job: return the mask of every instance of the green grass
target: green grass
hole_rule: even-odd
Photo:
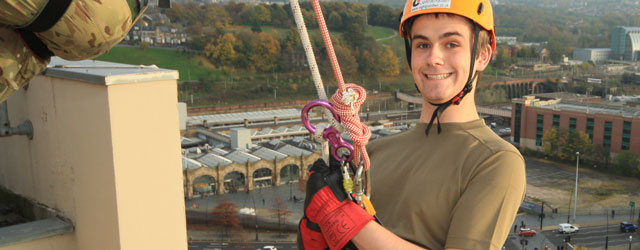
[[[137,65],[150,65],[154,64],[161,68],[172,69],[178,70],[180,75],[180,80],[196,80],[202,78],[212,78],[222,74],[218,71],[213,70],[199,64],[196,60],[178,52],[175,50],[155,48],[148,48],[144,50],[138,47],[114,47],[107,53],[106,53],[94,59],[97,60]]]
[[[388,37],[394,34],[394,30],[389,28],[376,26],[367,26],[366,29],[366,34],[374,38],[374,39],[378,39]]]

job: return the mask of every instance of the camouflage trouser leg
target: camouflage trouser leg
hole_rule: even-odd
[[[48,1],[46,0],[0,0],[0,23],[5,24],[11,27],[22,27],[32,22]]]
[[[11,29],[0,27],[0,102],[4,101],[12,94],[21,87],[29,83],[34,76],[45,70],[49,60],[43,61],[34,56],[32,52],[26,47],[17,33]]]
[[[89,59],[105,53],[121,41],[133,25],[136,18],[142,15],[132,11],[130,4],[136,8],[136,0],[73,0],[64,14],[48,31],[35,33],[40,39],[56,56],[69,60],[80,60]],[[35,19],[46,4],[48,0],[0,0],[0,26],[4,25],[15,28],[24,26],[30,23]]]
[[[71,61],[89,59],[105,53],[121,41],[133,25],[132,13],[127,0],[73,0],[67,11],[62,17],[50,30],[36,34],[56,56]]]

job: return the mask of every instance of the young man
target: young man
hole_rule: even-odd
[[[399,29],[406,42],[407,55],[414,79],[423,99],[423,107],[419,123],[409,131],[377,140],[369,145],[368,150],[371,160],[371,200],[384,227],[374,221],[342,193],[339,172],[332,168],[323,167],[324,162],[315,162],[308,184],[304,218],[301,222],[301,239],[306,249],[327,247],[341,249],[350,239],[359,249],[405,249],[420,248],[433,249],[499,249],[503,246],[525,192],[526,181],[523,158],[514,147],[496,135],[477,114],[474,99],[474,91],[478,73],[484,70],[490,61],[495,47],[495,38],[492,9],[489,0],[410,0],[406,2]]]

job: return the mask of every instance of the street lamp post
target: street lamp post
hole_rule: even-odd
[[[629,250],[631,250],[632,238],[631,234],[629,237]]]
[[[252,196],[252,200],[254,209],[255,227],[255,234],[256,242],[258,242],[259,241],[258,236],[258,232],[257,215],[257,211],[255,203],[255,198],[253,193],[250,195]]]
[[[289,166],[289,179],[290,195],[290,200],[293,200],[292,189],[292,168],[293,167]]]
[[[609,225],[608,210],[605,210],[605,215],[607,218],[606,234],[605,241],[605,249],[608,249],[608,229]]]
[[[574,198],[574,202],[573,219],[575,223],[576,217],[577,201],[578,183],[578,175],[579,163],[580,153],[578,152],[576,152],[577,157],[576,166],[576,176],[575,185]]]

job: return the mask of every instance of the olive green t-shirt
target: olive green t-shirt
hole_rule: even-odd
[[[376,140],[369,144],[368,149],[371,161],[371,200],[384,227],[401,237],[423,247],[433,250],[449,248],[488,250],[486,249],[499,249],[503,246],[525,193],[526,181],[524,161],[518,150],[498,136],[480,120],[462,123],[442,123],[442,133],[438,134],[433,128],[429,135],[425,135],[426,124],[420,123],[413,128],[401,133]]]

